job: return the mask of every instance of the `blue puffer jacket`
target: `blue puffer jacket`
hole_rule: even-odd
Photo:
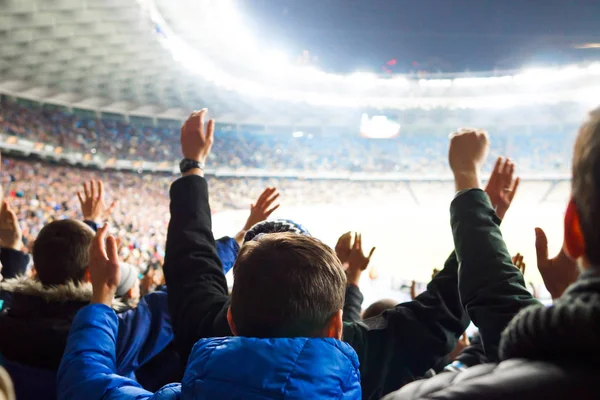
[[[284,338],[280,339],[256,339],[239,337],[217,338],[200,340],[195,346],[190,356],[183,383],[167,385],[154,394],[144,390],[135,381],[116,375],[115,352],[115,336],[117,332],[117,320],[113,311],[108,307],[101,305],[90,305],[80,311],[74,322],[58,376],[58,398],[73,400],[113,399],[117,400],[148,400],[247,399],[361,399],[361,392],[358,357],[348,344],[332,339]]]
[[[222,263],[223,273],[226,274],[231,270],[235,262],[238,253],[240,248],[238,244],[234,238],[228,237],[227,236],[216,240],[215,242],[217,253]]]

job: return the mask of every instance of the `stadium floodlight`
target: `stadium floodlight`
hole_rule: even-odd
[[[198,26],[201,35],[212,29],[210,45],[213,49],[228,49],[224,56],[234,63],[222,63],[218,53],[215,58],[201,43],[197,49],[178,36],[162,16],[153,0],[138,0],[153,25],[160,42],[180,64],[203,80],[219,87],[245,95],[295,103],[302,102],[318,106],[328,106],[352,108],[363,107],[390,108],[398,109],[446,107],[455,108],[501,108],[531,103],[552,103],[560,96],[566,100],[571,95],[577,101],[576,86],[555,88],[549,93],[521,93],[517,99],[513,95],[510,101],[505,97],[490,97],[484,89],[491,86],[514,85],[535,88],[549,84],[560,83],[600,74],[600,64],[554,68],[526,69],[515,75],[480,77],[463,76],[452,79],[415,79],[404,75],[380,76],[374,73],[362,72],[346,75],[328,73],[311,66],[300,66],[292,64],[283,52],[266,49],[261,50],[258,42],[244,23],[243,19],[232,0],[184,0],[191,8],[177,7],[179,15],[184,19],[184,13],[194,14],[199,7],[210,12],[201,13],[202,21]],[[421,88],[419,96],[410,95],[412,89]],[[439,92],[443,88],[455,88],[451,91]],[[471,89],[461,93],[460,88]],[[226,35],[216,33],[226,30]]]

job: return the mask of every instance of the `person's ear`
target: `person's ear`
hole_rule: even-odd
[[[327,338],[332,338],[336,339],[341,340],[343,331],[343,312],[341,309],[333,315],[327,324],[322,335]]]
[[[577,207],[573,198],[570,199],[566,210],[564,220],[564,249],[566,253],[571,259],[576,260],[584,256],[585,254],[585,241],[581,229],[579,214]]]
[[[89,268],[90,267],[86,268],[83,279],[83,283],[84,282],[88,283],[91,282],[91,277],[89,269]]]
[[[235,323],[234,323],[231,311],[231,309],[229,306],[227,313],[227,320],[231,331],[234,336],[237,336],[237,332],[235,327]]]

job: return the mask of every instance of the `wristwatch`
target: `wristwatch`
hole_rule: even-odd
[[[205,164],[195,160],[184,158],[180,163],[179,165],[181,173],[184,173],[192,169],[198,168],[199,169],[204,170]]]

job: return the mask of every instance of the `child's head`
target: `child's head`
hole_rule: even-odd
[[[565,249],[572,258],[582,260],[581,265],[585,267],[592,266],[600,267],[600,108],[590,112],[590,118],[581,127],[574,147],[572,177],[572,198],[565,214]]]
[[[243,245],[233,268],[235,277],[228,316],[230,326],[234,334],[241,336],[264,338],[285,337],[328,337],[341,338],[342,326],[342,311],[345,295],[346,277],[341,264],[333,250],[315,238],[293,233],[263,234]]]

